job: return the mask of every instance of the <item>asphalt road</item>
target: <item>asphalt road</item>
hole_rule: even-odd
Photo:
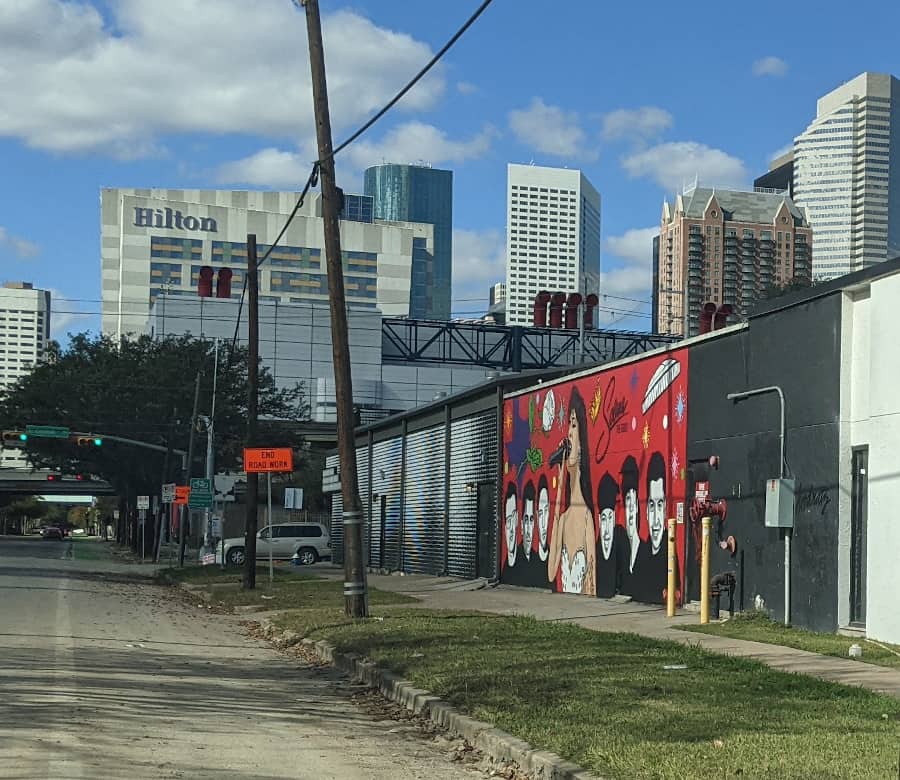
[[[120,780],[124,778],[215,778],[219,780],[272,780],[276,778],[369,779],[474,778],[473,772],[449,761],[441,747],[393,721],[378,721],[349,700],[350,686],[335,675],[308,668],[242,635],[234,619],[214,616],[172,597],[170,590],[150,584],[140,566],[83,560],[69,558],[68,543],[0,538],[0,778]]]

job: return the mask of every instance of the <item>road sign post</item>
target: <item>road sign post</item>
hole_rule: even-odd
[[[293,469],[293,451],[289,448],[244,448],[244,471],[248,473],[266,473],[268,493],[267,502],[267,523],[269,531],[269,578],[270,590],[273,586],[274,574],[273,567],[272,542],[273,538],[272,517],[272,488],[271,477],[272,473],[291,473]]]

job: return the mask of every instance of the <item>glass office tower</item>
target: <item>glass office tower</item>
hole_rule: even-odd
[[[446,320],[450,318],[452,273],[452,171],[436,169],[426,165],[382,164],[365,170],[365,195],[374,197],[374,217],[380,220],[426,223],[434,226],[433,258],[428,263],[423,257],[419,263],[420,273],[415,273],[410,305],[411,316],[427,319]]]

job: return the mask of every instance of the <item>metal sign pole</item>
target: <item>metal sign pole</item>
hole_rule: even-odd
[[[269,579],[270,591],[273,587],[273,555],[272,551],[274,535],[273,536],[272,513],[272,471],[267,471],[267,486],[268,490],[267,507],[267,522],[269,530]]]

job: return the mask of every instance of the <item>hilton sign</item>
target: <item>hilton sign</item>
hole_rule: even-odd
[[[184,230],[195,232],[217,232],[217,224],[215,219],[208,217],[199,218],[192,216],[184,216],[180,210],[174,210],[170,208],[157,209],[134,207],[134,226],[141,227],[147,227]]]

